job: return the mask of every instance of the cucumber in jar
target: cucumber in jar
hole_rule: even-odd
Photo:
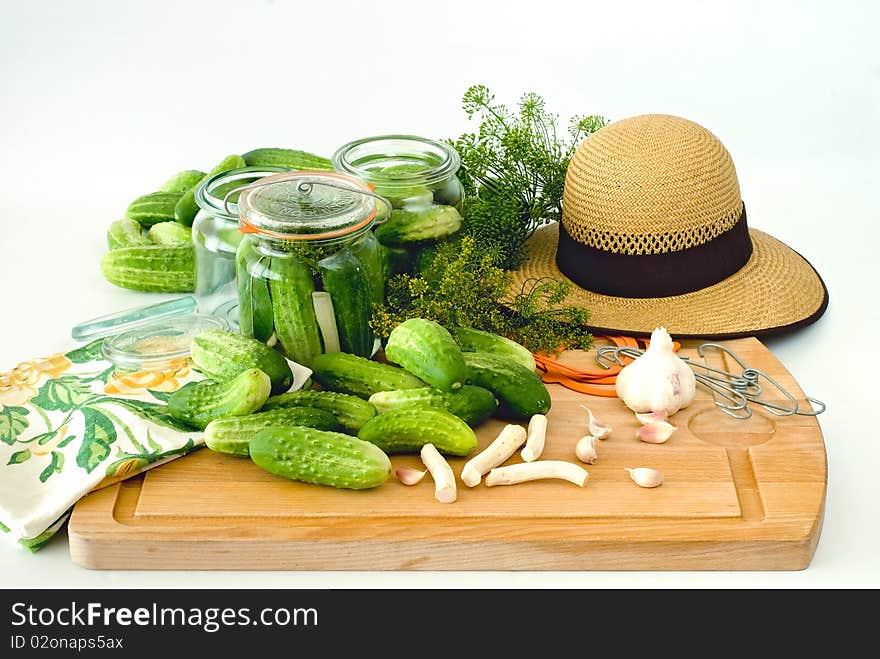
[[[237,275],[236,279],[239,303],[239,324],[241,332],[244,336],[266,342],[271,337],[274,327],[274,315],[267,277],[271,266],[271,257],[259,254],[249,242],[243,242],[237,253]]]
[[[350,247],[350,251],[360,260],[364,267],[370,286],[371,297],[373,304],[381,305],[384,299],[384,285],[385,279],[383,259],[378,240],[372,231],[367,231],[363,238]]]
[[[367,357],[371,355],[375,337],[369,325],[372,305],[371,286],[366,269],[361,261],[348,248],[321,260],[318,264],[324,290],[331,295],[341,351],[347,353]]]
[[[314,278],[311,270],[307,264],[291,252],[286,255],[272,258],[271,269],[272,277],[268,283],[274,317],[275,333],[282,350],[289,359],[306,366],[310,366],[314,357],[322,353],[322,342],[313,304],[312,294],[315,290]]]

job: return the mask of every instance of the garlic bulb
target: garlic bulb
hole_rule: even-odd
[[[696,383],[694,374],[688,364],[674,353],[672,339],[665,328],[657,328],[652,333],[649,347],[643,354],[621,370],[616,379],[616,394],[635,413],[664,412],[671,415],[690,404],[694,398]]]

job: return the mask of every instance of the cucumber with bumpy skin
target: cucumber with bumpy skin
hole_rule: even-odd
[[[214,451],[233,455],[248,456],[250,442],[256,433],[268,427],[306,427],[335,432],[339,430],[339,424],[331,413],[319,409],[306,407],[284,408],[237,417],[230,417],[211,421],[205,429],[204,439],[207,446]]]
[[[384,265],[380,246],[373,231],[368,231],[362,239],[348,249],[360,260],[364,268],[369,282],[372,301],[374,305],[381,305],[384,299],[384,286],[385,280]]]
[[[104,277],[111,283],[124,288],[148,292],[193,292],[195,287],[195,263],[193,247],[189,245],[175,246],[146,245],[119,248],[108,252],[101,259],[101,269]]]
[[[154,244],[170,246],[177,245],[186,245],[192,243],[192,231],[188,228],[174,221],[168,221],[155,224],[148,230],[148,238]]]
[[[376,236],[380,243],[389,246],[404,246],[414,243],[444,238],[459,231],[462,224],[462,217],[458,210],[451,206],[431,206],[424,209],[412,211],[398,210],[393,211],[390,218],[376,229]]]
[[[343,431],[356,434],[362,426],[376,415],[377,411],[373,404],[353,395],[330,391],[299,390],[270,397],[262,409],[269,410],[298,407],[302,406],[324,410],[334,415]]]
[[[365,489],[379,486],[387,480],[391,471],[391,461],[378,447],[368,442],[343,434],[300,427],[276,428],[263,429],[251,440],[249,448],[251,460],[261,468],[276,475],[293,480],[348,489]]]
[[[291,254],[284,258],[272,258],[272,272],[275,277],[269,281],[269,289],[274,317],[275,332],[279,343],[285,354],[295,362],[310,367],[315,357],[322,352],[322,343],[313,304],[312,294],[315,290],[314,280],[310,267]]]
[[[270,166],[281,167],[292,170],[314,170],[333,171],[332,162],[328,159],[314,154],[299,150],[280,148],[259,148],[247,152],[242,156],[247,166]]]
[[[360,260],[347,250],[342,250],[318,262],[318,268],[321,274],[324,290],[331,296],[341,352],[367,357],[371,355],[375,338],[369,324],[372,306],[371,287],[365,268]]]
[[[551,398],[545,385],[534,372],[519,364],[508,359],[485,353],[473,352],[465,352],[464,357],[467,367],[467,383],[486,388],[493,392],[499,401],[498,413],[501,417],[525,420],[536,414],[546,414],[551,406]]]
[[[407,248],[397,247],[391,247],[380,244],[382,259],[383,273],[386,280],[397,274],[409,273],[412,270],[414,258],[413,252]]]
[[[533,372],[536,367],[536,362],[530,351],[523,346],[505,337],[495,334],[470,328],[454,327],[452,332],[464,352],[483,352],[506,358],[523,366]]]
[[[175,221],[175,206],[181,198],[182,193],[158,191],[136,198],[126,209],[125,216],[145,227],[149,227],[160,222]]]
[[[139,223],[128,218],[123,218],[112,223],[108,229],[107,234],[108,249],[113,250],[125,247],[137,246],[141,246],[150,244],[149,239],[143,235],[142,228]]]
[[[385,350],[387,361],[398,364],[433,387],[445,391],[451,391],[458,388],[463,384],[466,374],[466,368],[461,349],[448,331],[436,322],[420,318],[411,318],[394,328],[389,336]]]
[[[286,360],[281,354],[260,341],[219,329],[212,329],[200,333],[192,339],[191,352],[192,360],[204,373],[215,380],[222,381],[232,379],[248,369],[258,368],[269,376],[272,383],[272,393],[278,394],[288,390],[293,382],[293,374]]]
[[[173,215],[170,219],[174,219],[185,226],[191,226],[196,215],[199,209],[195,199],[195,186],[183,193],[175,205]],[[243,158],[239,155],[230,155],[225,158],[202,178],[198,183],[200,183],[210,177],[221,172],[246,166]]]
[[[433,407],[443,409],[455,415],[471,426],[476,426],[492,416],[498,405],[494,395],[485,388],[469,385],[465,385],[454,392],[444,392],[428,387],[414,389],[380,392],[372,395],[369,399],[379,413],[385,413],[395,409],[410,407]]]
[[[375,417],[364,425],[358,433],[358,437],[375,444],[387,453],[418,453],[425,444],[431,443],[442,453],[449,455],[463,456],[468,454],[477,447],[477,439],[475,433],[463,420],[444,410],[431,407],[408,407],[391,410]]]
[[[176,192],[182,194],[194,188],[206,175],[206,173],[198,170],[184,170],[170,177],[159,189],[165,192]]]
[[[257,254],[251,242],[244,241],[239,244],[236,254],[236,282],[239,307],[239,325],[242,335],[265,342],[269,340],[274,328],[274,318],[267,274],[271,266],[271,256]]]
[[[233,416],[244,416],[259,410],[268,398],[271,387],[271,381],[268,375],[258,369],[249,369],[233,379],[223,383],[201,382],[194,386],[181,388],[168,398],[168,412],[176,419],[199,429],[204,429],[212,420]]]
[[[311,366],[314,380],[327,389],[360,397],[366,399],[375,393],[382,391],[417,388],[426,386],[425,382],[403,369],[345,353],[326,353],[316,356]]]

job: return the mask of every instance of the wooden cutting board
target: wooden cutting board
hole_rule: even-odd
[[[591,477],[584,489],[562,481],[543,481],[504,487],[459,487],[458,502],[446,506],[434,500],[431,478],[409,488],[392,479],[372,491],[347,491],[286,481],[263,472],[249,461],[202,450],[139,476],[89,495],[76,505],[69,524],[70,552],[75,563],[94,569],[513,570],[801,570],[810,563],[820,534],[826,489],[826,454],[817,418],[802,416],[777,417],[757,407],[751,420],[734,420],[717,410],[708,391],[699,386],[697,400],[670,420],[679,428],[665,445],[648,445],[635,439],[636,419],[617,399],[587,396],[550,384],[553,401],[544,458],[575,461],[574,444],[586,431],[585,403],[615,428],[610,438],[600,443],[598,462],[587,467]],[[751,338],[726,342],[752,366],[765,371],[803,401],[799,386],[774,356],[758,340]],[[631,482],[624,467],[656,467],[665,473],[665,483],[657,489],[641,489]],[[478,428],[481,448],[492,441],[504,424],[493,420]],[[594,368],[593,354],[572,352],[562,356],[562,362]],[[728,370],[736,366],[713,350],[708,363]],[[420,466],[415,456],[392,456],[393,465]],[[694,343],[685,343],[682,354],[696,355]],[[457,475],[465,460],[451,460]]]

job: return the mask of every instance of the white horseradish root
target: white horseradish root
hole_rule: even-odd
[[[529,462],[537,460],[541,455],[544,449],[546,439],[547,417],[542,414],[537,414],[532,416],[529,423],[526,444],[522,450],[520,455],[524,461]]]
[[[545,460],[511,465],[492,469],[486,478],[486,486],[507,485],[542,479],[562,479],[583,487],[589,478],[588,472],[579,466],[572,463],[561,461]]]
[[[427,469],[430,473],[435,483],[435,498],[442,503],[453,503],[457,497],[457,490],[453,470],[433,444],[428,443],[422,447],[420,454],[421,459]]]
[[[527,438],[527,433],[520,425],[508,424],[488,447],[468,461],[464,466],[461,473],[461,480],[467,487],[473,487],[479,484],[483,475],[504,462],[519,448],[523,445]]]

